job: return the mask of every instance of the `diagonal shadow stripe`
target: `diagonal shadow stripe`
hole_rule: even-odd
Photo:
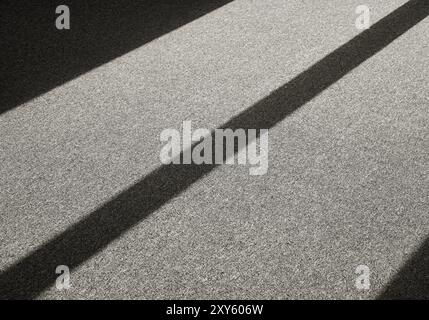
[[[386,287],[377,299],[385,300],[398,299],[404,300],[405,299],[410,299],[429,300],[429,239],[428,237],[422,245],[406,263],[390,283]]]
[[[217,165],[167,165],[161,166],[115,198],[64,231],[10,267],[0,274],[0,299],[32,299],[55,282],[55,267],[63,263],[72,269],[77,267],[170,200],[185,190],[214,169]],[[220,128],[242,129],[271,128],[295,110],[305,104],[359,65],[382,49],[415,25],[429,14],[429,2],[425,0],[411,0],[327,56],[271,94],[224,124]]]
[[[119,1],[109,0],[77,0],[60,2],[55,0],[31,1],[1,0],[0,8],[0,114],[17,106],[120,56],[184,25],[232,1],[233,0],[123,0]],[[57,30],[55,26],[55,8],[62,3],[70,7],[70,30]]]

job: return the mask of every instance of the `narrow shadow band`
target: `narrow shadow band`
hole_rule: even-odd
[[[401,300],[408,299],[429,300],[429,239],[428,237],[418,250],[402,268],[394,278],[387,286],[377,299],[383,300],[399,299]]]

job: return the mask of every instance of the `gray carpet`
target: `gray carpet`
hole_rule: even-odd
[[[355,27],[355,9],[362,1],[275,0],[259,1],[235,0],[194,14],[137,45],[136,35],[132,44],[99,59],[99,64],[90,62],[80,71],[75,69],[23,96],[0,113],[0,277],[9,287],[0,288],[1,296],[23,296],[46,299],[176,298],[181,299],[371,299],[379,297],[401,297],[396,288],[402,288],[405,297],[428,297],[427,238],[429,234],[428,198],[429,52],[427,42],[429,19],[424,19],[334,81],[332,74],[312,73],[312,66],[324,70],[318,63],[362,32]],[[174,190],[161,195],[158,180],[161,131],[167,128],[179,129],[182,121],[191,120],[194,128],[217,128],[256,105],[259,112],[250,123],[269,123],[269,169],[265,176],[249,176],[249,166],[224,165],[194,173],[186,169],[161,169],[166,180]],[[383,1],[367,0],[373,25],[407,2],[403,0]],[[55,288],[55,270],[51,262],[72,266],[71,289],[60,291]],[[357,265],[367,265],[371,272],[371,290],[361,291],[355,288]],[[58,252],[41,273],[40,264],[48,252],[57,248],[70,250]],[[273,110],[281,110],[289,102],[290,111],[273,121]],[[292,87],[312,80],[327,88]],[[33,271],[35,283],[13,283],[13,277],[31,279]],[[351,55],[365,55],[368,48],[355,48]],[[297,101],[306,94],[303,88],[310,92],[307,101]],[[66,245],[79,238],[83,241],[77,246]],[[37,269],[30,266],[35,259],[40,259]],[[418,284],[417,291],[402,283]],[[26,270],[25,276],[10,271]]]

